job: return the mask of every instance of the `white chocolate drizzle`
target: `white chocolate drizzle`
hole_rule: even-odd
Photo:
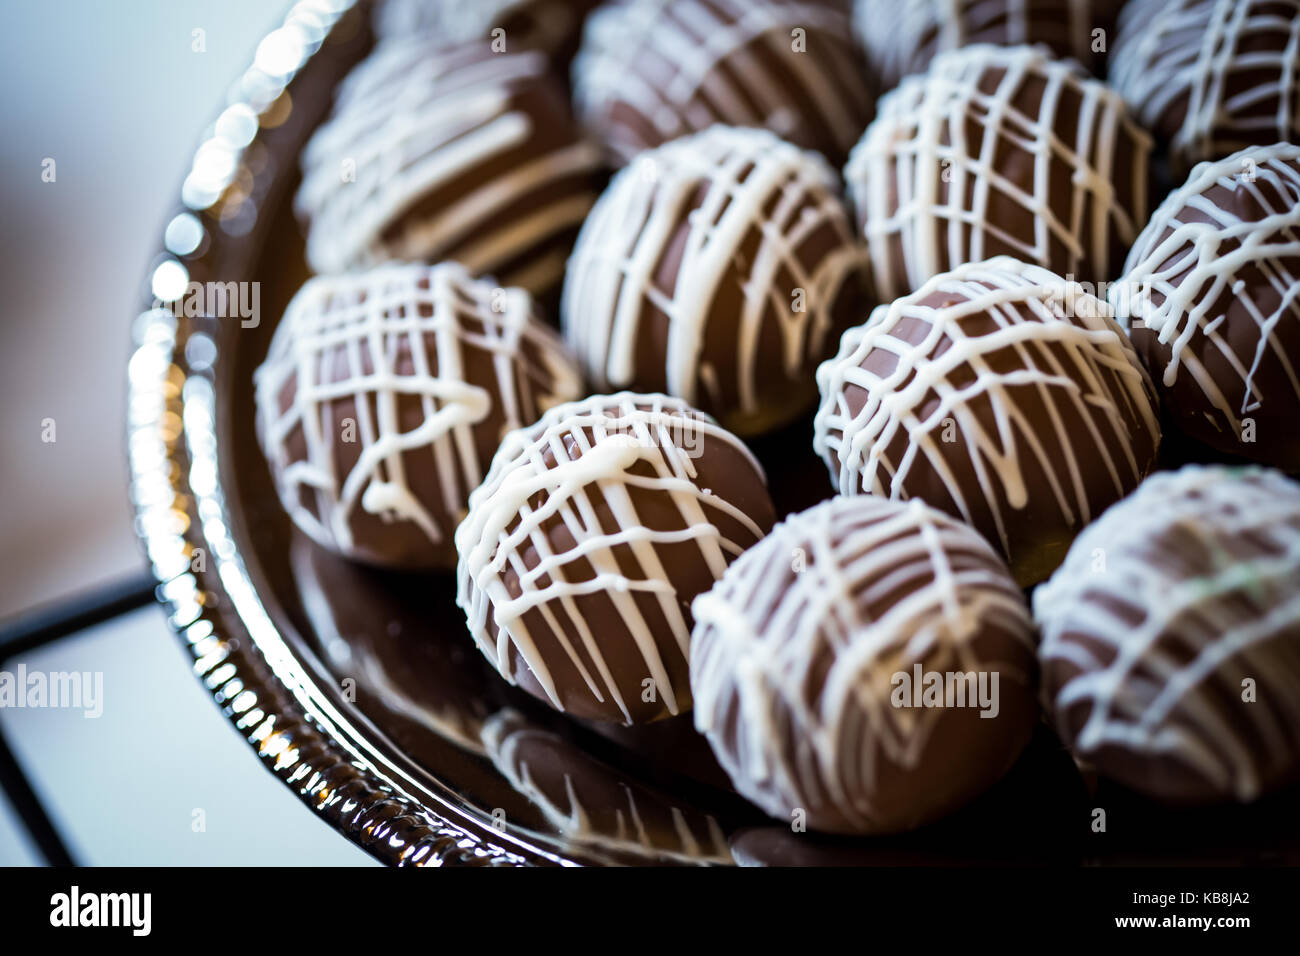
[[[358,510],[417,525],[434,546],[450,536],[446,515],[454,522],[465,509],[469,491],[479,484],[487,463],[479,461],[473,429],[497,407],[505,430],[517,428],[552,406],[579,396],[584,388],[576,364],[559,338],[536,317],[530,296],[521,289],[501,289],[489,280],[475,280],[457,263],[434,265],[388,264],[367,272],[310,279],[295,295],[273,337],[266,359],[255,375],[259,436],[276,478],[281,501],[295,523],[316,541],[347,553],[353,546],[352,515]],[[332,407],[345,399],[353,402],[359,458],[341,482],[337,461],[340,436]],[[410,488],[407,458],[413,452],[427,453],[443,496],[441,502],[422,501]],[[470,349],[491,355],[495,381],[465,381],[465,356]],[[404,431],[398,403],[420,401],[425,415],[417,427]],[[306,449],[301,459],[291,455],[287,443],[299,430]],[[284,390],[292,389],[292,401],[282,409]]]
[[[1186,113],[1168,145],[1179,173],[1200,161],[1216,159],[1248,146],[1300,138],[1300,0],[1130,0],[1121,12],[1112,58],[1111,82],[1146,126],[1159,130],[1172,110]],[[1272,115],[1259,107],[1273,104]]]
[[[555,117],[534,116],[521,107],[521,96],[532,86],[552,82],[543,53],[494,54],[477,45],[437,51],[419,36],[384,43],[344,81],[333,116],[316,131],[303,152],[303,182],[294,204],[299,216],[308,221],[307,257],[313,269],[326,274],[392,259],[436,261],[453,257],[475,274],[493,273],[582,221],[594,200],[594,190],[572,183],[598,168],[598,151],[578,137],[551,150],[539,150],[537,122],[568,122],[560,111]],[[545,197],[533,214],[523,221],[502,221],[500,213],[532,194]],[[452,187],[458,197],[434,213],[407,216],[425,197]],[[563,260],[552,258],[544,274],[528,276],[530,291],[538,291],[560,280]],[[509,168],[479,183],[482,166],[506,161]],[[516,283],[520,276],[501,276]]]
[[[694,458],[707,442],[722,442],[741,452],[761,480],[762,470],[742,443],[707,416],[668,396],[623,393],[597,396],[551,409],[535,425],[507,434],[482,485],[471,494],[469,513],[454,535],[458,553],[458,604],[466,612],[469,629],[483,654],[511,682],[511,649],[526,663],[556,709],[564,710],[548,661],[540,651],[524,617],[534,611],[583,678],[594,700],[613,700],[629,723],[632,719],[601,646],[606,640],[633,640],[667,710],[674,714],[689,708],[689,688],[673,686],[650,624],[634,600],[637,593],[653,594],[684,660],[688,651],[689,629],[682,602],[670,583],[657,549],[660,544],[694,542],[716,579],[745,547],[762,537],[763,529],[731,502],[695,482]],[[638,517],[633,492],[672,502],[685,524],[681,531],[648,528]],[[595,592],[605,592],[620,616],[621,626],[595,633],[574,599]],[[723,514],[750,533],[749,540],[728,540],[712,519]],[[557,553],[547,526],[558,518],[575,542],[571,548]],[[609,508],[619,530],[607,534],[595,516],[597,500]],[[637,573],[625,573],[615,550],[631,551]],[[567,569],[581,561],[595,573],[576,581]],[[637,464],[648,465],[654,476],[629,472]],[[512,594],[503,577],[513,571],[517,594]],[[565,636],[577,633],[584,655]],[[488,629],[489,615],[497,630],[494,641]],[[524,555],[531,550],[538,559],[530,565]]]
[[[788,138],[800,123],[825,132],[843,153],[860,135],[868,96],[861,67],[851,52],[849,17],[828,3],[802,0],[621,0],[601,6],[588,18],[580,52],[574,64],[574,91],[577,114],[604,142],[616,165],[625,164],[642,150],[718,124],[763,127]],[[658,137],[649,143],[632,122],[614,120],[610,112],[615,105],[632,111]],[[795,116],[802,103],[816,115]],[[800,29],[806,49],[794,51]],[[781,74],[774,73],[773,62],[781,64]]]
[[[1262,794],[1264,767],[1284,767],[1300,758],[1300,487],[1273,470],[1189,466],[1150,477],[1132,496],[1115,505],[1076,539],[1063,566],[1033,594],[1034,615],[1042,633],[1039,655],[1045,669],[1057,663],[1076,670],[1047,703],[1060,713],[1087,705],[1089,712],[1070,745],[1083,758],[1114,750],[1128,751],[1143,760],[1170,760],[1204,782],[1209,791],[1248,801]],[[1255,680],[1255,700],[1246,702],[1238,674]],[[1202,572],[1188,576],[1188,565]]]
[[[994,549],[972,529],[918,501],[899,503],[873,497],[834,498],[779,523],[767,537],[737,560],[712,590],[696,598],[690,663],[696,728],[709,737],[716,755],[741,793],[774,817],[788,819],[795,808],[833,807],[864,833],[882,824],[874,800],[886,763],[909,769],[920,765],[942,709],[896,707],[891,700],[891,674],[910,673],[917,662],[934,671],[998,671],[1003,688],[1015,681],[1030,695],[1033,631],[1025,600]],[[1024,649],[1018,660],[996,660],[975,652],[972,641],[995,630]],[[987,722],[989,733],[1004,733],[995,720]],[[872,609],[896,597],[881,614]]]
[[[824,349],[836,294],[854,273],[865,272],[865,256],[838,195],[836,175],[818,155],[787,144],[768,131],[717,126],[646,153],[617,175],[582,228],[566,277],[562,307],[563,332],[595,386],[602,389],[634,387],[642,325],[652,309],[668,317],[665,379],[668,392],[696,405],[706,399],[722,418],[730,411],[713,388],[720,356],[701,354],[710,322],[735,323],[734,372],[741,415],[753,415],[760,410],[763,387],[755,372],[763,330],[776,324],[785,377],[795,380]],[[744,302],[739,315],[718,315],[715,303],[723,287],[739,272]],[[672,288],[659,286],[655,274],[683,228],[687,230]],[[802,250],[810,237],[829,228],[839,243],[818,261],[808,261]],[[741,249],[757,235],[758,241],[751,254]],[[802,310],[795,308],[796,290],[803,290]]]
[[[867,241],[877,289],[885,300],[907,293],[946,268],[987,258],[986,245],[995,241],[1013,249],[1015,256],[1082,280],[1105,281],[1121,263],[1110,261],[1114,236],[1129,244],[1145,221],[1150,137],[1131,120],[1121,97],[1072,62],[1052,60],[1043,49],[979,44],[938,55],[927,74],[909,77],[879,101],[877,116],[853,151],[844,176]],[[990,204],[994,198],[1021,206],[1033,230],[991,217]],[[1079,100],[1079,122],[1070,129],[1058,128],[1058,111],[1066,98]],[[1041,103],[1035,115],[1016,107],[1017,95],[1041,85]],[[1069,203],[1053,206],[1052,185],[1069,176]],[[1026,182],[1012,172],[1004,150],[1022,167],[1032,162],[1032,177]],[[1126,181],[1132,208],[1119,203],[1117,184]],[[967,138],[967,123],[984,132],[978,143]],[[995,90],[986,93],[980,86],[999,73]],[[1056,243],[1065,250],[1065,262],[1053,248]],[[898,275],[906,275],[906,288],[899,287]]]
[[[988,504],[1005,553],[1010,552],[1009,515],[1002,506],[1019,511],[1030,505],[1026,476],[1034,462],[1049,481],[1034,504],[1041,515],[1050,501],[1068,528],[1080,527],[1139,482],[1151,464],[1136,455],[1133,428],[1144,428],[1153,455],[1160,435],[1153,387],[1134,350],[1105,302],[1045,269],[1002,256],[936,276],[912,294],[876,309],[866,323],[845,332],[838,355],[817,369],[822,402],[814,423],[814,449],[825,459],[840,493],[906,498],[908,475],[918,460],[927,461],[942,478],[964,519],[975,524],[977,504]],[[1051,410],[1052,443],[1046,442],[1012,397],[1012,390],[1036,386]],[[1115,493],[1100,503],[1091,500],[1082,478],[1086,462],[1103,460]],[[961,318],[983,313],[997,321],[997,331],[973,337],[962,333]],[[955,454],[966,454],[979,483],[963,488],[947,459]],[[896,358],[890,371],[881,375],[862,365],[878,349]],[[942,310],[919,304],[935,293],[950,293],[956,301]],[[1086,432],[1068,431],[1063,410],[1070,409],[1089,426]],[[925,332],[914,344],[900,329],[924,322]],[[850,388],[866,392],[860,410],[850,408]],[[906,435],[906,450],[900,457],[888,450],[898,436]],[[1015,355],[1015,371],[995,371],[993,365]],[[987,401],[995,422],[984,422],[981,407]],[[1051,451],[1053,444],[1065,453],[1061,460]],[[956,429],[946,442],[944,429]],[[940,400],[925,410],[932,395]]]
[[[455,44],[478,40],[496,39],[505,44],[504,53],[534,48],[553,52],[578,31],[584,4],[578,0],[386,0],[376,7],[374,16],[375,32],[384,40],[424,34],[442,44]],[[525,32],[505,29],[517,19]],[[492,33],[497,28],[503,31],[498,37]]]
[[[1280,144],[1268,147],[1253,147],[1222,160],[1198,165],[1185,185],[1172,193],[1161,205],[1131,251],[1123,280],[1111,288],[1111,302],[1122,324],[1147,328],[1171,353],[1165,368],[1152,370],[1168,388],[1174,385],[1180,372],[1191,376],[1210,404],[1240,436],[1243,420],[1263,404],[1300,409],[1300,356],[1286,354],[1277,333],[1280,326],[1300,327],[1300,166],[1300,145]],[[1290,387],[1289,394],[1265,395],[1255,378],[1263,361],[1278,365]],[[1249,200],[1240,204],[1259,212],[1258,218],[1244,219],[1204,196],[1216,186]],[[1241,382],[1240,401],[1231,400],[1237,390],[1214,378],[1207,369],[1204,358],[1216,351]],[[1271,309],[1239,276],[1245,269],[1258,270],[1277,302]],[[1244,337],[1236,321],[1255,322],[1259,341],[1252,355],[1233,347]],[[1188,211],[1206,217],[1207,221],[1181,221]],[[1223,310],[1225,301],[1237,309],[1230,318]]]
[[[854,28],[885,88],[894,86],[898,80],[926,65],[920,59],[925,44],[935,54],[964,47],[978,41],[1010,45],[1034,44],[1041,38],[1044,21],[1057,25],[1054,31],[1070,43],[1069,55],[1084,65],[1092,58],[1092,33],[1100,7],[1115,5],[1115,0],[1062,0],[1054,10],[1032,0],[855,0],[853,7]]]

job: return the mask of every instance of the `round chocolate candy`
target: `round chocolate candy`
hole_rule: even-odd
[[[852,41],[849,16],[843,6],[822,0],[614,0],[599,7],[588,20],[573,76],[577,113],[617,165],[624,165],[642,151],[716,124],[766,128],[801,147],[820,151],[838,166],[871,118],[872,99],[864,70]]]
[[[696,703],[695,718],[739,792],[774,817],[827,832],[891,834],[924,825],[963,805],[1000,778],[1022,751],[1037,723],[1033,630],[1023,596],[994,549],[972,529],[918,501],[904,503],[865,496],[834,498],[786,520],[732,565],[715,586],[692,604],[696,622],[691,643],[691,683]]]
[[[1279,144],[1250,148],[1220,161],[1197,166],[1188,182],[1165,199],[1131,251],[1123,280],[1111,288],[1111,301],[1120,322],[1126,324],[1161,393],[1167,413],[1183,431],[1218,450],[1300,473],[1300,429],[1296,429],[1300,398],[1300,145]]]
[[[458,601],[480,650],[504,677],[560,710],[581,717],[628,723],[646,722],[689,710],[691,703],[687,666],[691,600],[721,576],[729,562],[765,534],[775,519],[762,470],[741,441],[680,400],[660,395],[621,394],[593,397],[553,409],[532,425],[505,438],[482,485],[471,496],[468,516],[455,533],[460,556]]]
[[[529,49],[539,49],[562,60],[575,51],[585,16],[599,0],[385,0],[375,8],[375,33],[385,40],[420,35],[439,45],[451,45],[478,40],[493,41],[497,52],[517,52]]]
[[[584,389],[576,364],[557,335],[538,319],[528,293],[472,278],[460,265],[387,264],[366,272],[310,279],[295,295],[273,337],[268,354],[255,376],[259,436],[284,506],[296,525],[318,542],[352,559],[392,567],[454,568],[457,559],[451,537],[504,432],[533,421],[551,406],[579,397]]]
[[[541,52],[494,53],[489,42],[472,42],[449,48],[433,49],[424,37],[383,42],[342,84],[332,117],[317,130],[303,152],[303,182],[296,198],[297,213],[308,225],[307,258],[314,271],[330,274],[389,260],[462,262],[474,275],[485,274],[540,295],[558,287],[574,236],[595,199],[598,152],[578,135],[562,91]]]
[[[1061,562],[1075,534],[1108,506],[1135,488],[1155,464],[1160,435],[1154,389],[1134,350],[1105,302],[1038,266],[1000,257],[935,277],[912,294],[876,309],[866,323],[845,332],[838,356],[822,365],[816,374],[823,401],[815,419],[814,447],[827,463],[836,489],[847,495],[868,493],[901,499],[918,498],[973,525],[1003,551],[1022,586],[1044,579]]]
[[[1034,614],[1043,636],[1039,651],[1047,710],[1074,753],[1102,774],[1148,796],[1175,803],[1250,801],[1300,777],[1300,485],[1267,469],[1189,466],[1153,476],[1080,535],[1063,566],[1034,595]]]
[[[1147,216],[1150,137],[1130,119],[1121,97],[1071,62],[1054,60],[1042,49],[981,44],[939,55],[925,75],[909,77],[880,101],[878,115],[852,153],[844,174],[871,256],[876,289],[885,301],[915,290],[930,277],[962,264],[1004,254],[1035,263],[1079,281],[1096,283],[1114,278]]]
[[[616,177],[584,225],[566,275],[562,307],[563,332],[598,389],[623,388],[671,393],[718,417],[726,427],[744,436],[770,430],[800,415],[816,400],[811,371],[833,350],[837,335],[866,314],[866,260],[838,194],[835,174],[819,155],[796,148],[764,130],[717,127],[646,153]]]
[[[1001,45],[1043,45],[1059,58],[1071,58],[1100,75],[1106,39],[1113,28],[1122,0],[911,0],[901,3],[896,0],[855,0],[853,11],[854,26],[883,89],[893,88],[903,76],[924,72],[937,54],[978,43]]]
[[[1300,43],[1296,34],[1300,20],[1300,0],[1130,0],[1122,10],[1112,55],[1111,82],[1144,125],[1155,132],[1168,151],[1173,171],[1180,176],[1198,162],[1221,158],[1250,145],[1268,145],[1278,141],[1300,142]]]

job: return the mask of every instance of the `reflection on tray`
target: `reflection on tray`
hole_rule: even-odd
[[[722,791],[727,782],[688,717],[637,727],[588,724],[557,715],[499,679],[466,637],[450,577],[379,572],[342,560],[295,533],[290,549],[292,568],[316,652],[345,691],[355,682],[355,705],[427,772],[452,785],[490,821],[497,809],[508,825],[567,846],[599,851],[611,862],[736,863],[743,865],[1159,864],[1163,863],[1300,864],[1291,817],[1298,791],[1293,789],[1252,806],[1180,810],[1163,807],[1080,773],[1058,739],[1044,726],[1008,776],[976,802],[936,825],[898,837],[854,840],[795,831],[750,812]],[[1098,807],[1106,811],[1105,831],[1092,828]]]
[[[507,824],[531,831],[540,829],[551,838],[615,853],[679,863],[730,863],[723,827],[709,815],[596,758],[569,738],[567,731],[582,733],[580,725],[540,709],[529,697],[506,685],[492,672],[463,631],[463,621],[453,599],[453,582],[445,576],[383,573],[338,558],[296,533],[291,546],[291,565],[320,656],[346,692],[353,691],[356,705],[388,733],[396,722],[418,726],[423,736],[393,733],[413,758],[432,769],[444,764],[447,742],[469,755],[485,758],[497,776],[536,811],[528,816],[513,806],[498,806],[484,792],[476,804],[497,810]],[[703,741],[684,723],[641,732],[636,738],[651,752],[668,752],[661,744],[689,733],[698,745],[685,751],[698,763]]]
[[[574,843],[595,843],[604,847],[639,850],[685,863],[730,863],[732,859],[724,833],[714,817],[697,812],[636,781],[630,780],[593,758],[557,734],[537,727],[518,712],[506,709],[489,719],[482,737],[495,764],[519,792],[529,797],[561,833]]]
[[[472,645],[440,639],[439,628],[430,618],[430,609],[448,607],[458,615],[450,594],[450,584],[437,577],[398,575],[348,563],[295,533],[291,550],[291,563],[308,617],[327,664],[342,682],[355,681],[355,701],[361,705],[360,695],[369,694],[381,701],[384,708],[418,723],[470,752],[483,754],[480,734],[483,722],[495,707],[486,674]],[[343,683],[345,692],[354,690],[351,684]]]

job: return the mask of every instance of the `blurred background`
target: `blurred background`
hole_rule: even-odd
[[[4,0],[0,5],[0,93],[8,129],[1,143],[0,286],[5,292],[0,343],[0,623],[75,593],[140,572],[145,566],[133,534],[124,455],[125,370],[131,321],[143,301],[145,273],[201,134],[225,104],[227,87],[250,63],[260,37],[281,21],[290,4],[279,0]],[[104,715],[92,721],[76,710],[0,709],[2,730],[79,863],[129,865],[366,863],[369,858],[325,826],[262,767],[187,670],[188,656],[167,629],[160,610],[150,606],[22,659],[29,669],[104,673]],[[0,795],[0,865],[41,862]],[[198,809],[206,829],[195,832]]]

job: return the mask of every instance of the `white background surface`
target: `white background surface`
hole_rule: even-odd
[[[123,451],[124,375],[131,319],[141,303],[144,277],[200,135],[223,106],[227,87],[249,63],[260,37],[280,21],[289,4],[271,0],[0,0],[0,96],[5,134],[0,140],[0,612],[0,619],[143,567],[132,533]],[[262,767],[189,672],[185,655],[153,607],[27,658],[29,668],[104,672],[104,713],[97,721],[70,710],[0,710],[0,723],[80,861],[95,864],[365,863],[369,859],[322,823]],[[37,861],[0,797],[0,865]],[[55,421],[56,442],[41,442],[43,420]],[[55,159],[55,183],[40,179],[45,158]],[[206,813],[206,833],[191,828],[195,809]],[[194,51],[195,30],[203,30],[204,52]]]

